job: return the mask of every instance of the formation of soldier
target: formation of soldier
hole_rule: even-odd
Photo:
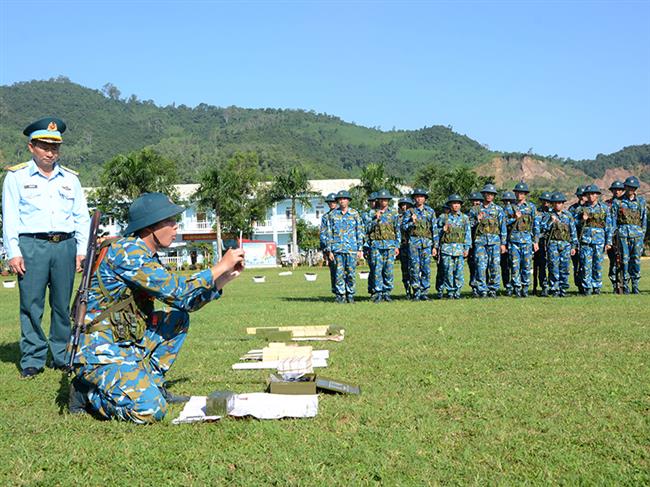
[[[479,191],[469,194],[471,205],[467,213],[460,211],[464,199],[457,194],[449,195],[440,216],[427,203],[428,191],[416,187],[410,195],[399,199],[395,210],[391,203],[395,197],[384,189],[371,194],[368,199],[368,210],[360,212],[350,207],[351,194],[344,190],[325,198],[331,210],[321,218],[321,248],[330,267],[332,291],[338,303],[354,303],[357,259],[363,257],[369,263],[368,292],[373,302],[390,301],[394,283],[394,261],[399,257],[404,287],[408,300],[429,300],[432,258],[437,262],[435,289],[438,298],[459,299],[464,283],[464,264],[468,260],[471,294],[478,298],[496,297],[503,287],[505,296],[525,298],[532,292],[541,296],[565,297],[568,289],[571,263],[574,283],[581,295],[601,294],[602,285],[602,264],[606,252],[609,258],[609,277],[616,293],[639,293],[640,261],[647,224],[646,199],[637,195],[639,180],[631,175],[624,182],[615,181],[610,187],[612,198],[601,202],[601,190],[594,184],[579,187],[576,192],[579,201],[568,208],[563,207],[567,199],[561,191],[541,193],[539,207],[528,200],[529,188],[525,182],[517,183],[512,191],[502,192],[499,205],[495,201],[499,192],[493,184],[487,184]]]

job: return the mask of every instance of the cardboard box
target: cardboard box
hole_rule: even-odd
[[[345,383],[340,381],[318,376],[314,374],[308,374],[303,377],[307,379],[303,381],[284,381],[281,376],[275,374],[271,374],[268,380],[268,392],[276,394],[315,394],[318,392],[325,392],[357,395],[361,393],[360,387],[356,385]]]

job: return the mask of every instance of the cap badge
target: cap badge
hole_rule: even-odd
[[[57,131],[58,129],[56,122],[52,121],[48,124],[47,130],[50,131]]]

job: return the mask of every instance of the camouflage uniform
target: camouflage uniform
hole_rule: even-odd
[[[460,293],[464,283],[464,253],[469,251],[471,244],[471,227],[468,216],[460,212],[455,213],[451,213],[438,218],[438,235],[441,269],[443,278],[439,292],[439,295],[446,292],[448,296],[456,299],[460,297]],[[444,228],[446,224],[448,227],[447,232]]]
[[[335,293],[338,298],[353,297],[355,293],[357,252],[362,252],[364,237],[364,229],[361,217],[357,210],[350,208],[344,213],[338,208],[331,212],[329,219],[327,250],[333,252],[336,263]]]
[[[522,204],[517,204],[509,205],[506,209],[506,221],[510,228],[508,240],[508,251],[510,267],[510,275],[513,292],[517,295],[522,296],[526,296],[531,282],[533,249],[533,244],[537,239],[535,232],[535,228],[536,208],[534,204],[526,201]],[[516,214],[517,210],[521,213],[521,217],[517,219]]]
[[[322,252],[326,255],[325,249],[326,249],[328,240],[329,222],[329,218],[333,210],[331,209],[321,217],[320,232],[320,247]],[[332,261],[326,257],[328,265],[330,274],[330,278],[331,292],[335,294],[336,265],[335,261]]]
[[[607,205],[601,202],[592,205],[588,204],[581,208],[578,218],[582,223],[579,235],[580,278],[582,290],[586,294],[599,293],[602,286],[602,264],[604,256],[604,246],[612,244],[612,225],[611,214]],[[581,215],[586,214],[590,217],[585,221]]]
[[[474,255],[476,270],[476,287],[480,296],[486,296],[489,292],[491,296],[495,296],[500,286],[500,246],[506,244],[507,234],[504,211],[499,206],[492,202],[487,205],[483,204],[477,208],[472,208],[469,213],[470,223],[475,230]],[[478,216],[482,212],[483,218],[479,223]]]
[[[376,216],[376,211],[372,219],[366,223],[366,230],[370,247],[372,267],[372,280],[373,295],[379,295],[387,301],[394,286],[394,272],[395,250],[399,248],[401,239],[400,223],[401,219],[397,212],[393,209],[387,208],[378,219]]]
[[[547,254],[547,259],[549,267],[549,289],[552,294],[556,296],[564,296],[566,291],[569,287],[569,279],[571,250],[576,248],[578,244],[577,236],[574,218],[568,210],[564,209],[559,213],[553,210],[545,213],[541,223],[541,232],[548,233]],[[557,223],[552,221],[552,215],[558,219]]]
[[[623,278],[624,282],[623,286],[625,293],[629,292],[628,281],[631,281],[632,291],[637,293],[641,273],[640,258],[643,251],[643,242],[647,227],[647,213],[646,202],[643,197],[637,196],[632,200],[625,194],[620,200],[615,200],[612,205],[612,213],[613,224],[617,230],[622,252]]]
[[[436,215],[434,210],[425,204],[420,209],[416,206],[405,212],[402,221],[402,231],[408,235],[409,249],[409,274],[413,296],[415,299],[428,294],[430,286],[432,249],[438,245],[436,227]],[[412,219],[412,215],[416,215],[417,219],[415,224]]]
[[[222,294],[214,287],[211,270],[205,270],[188,277],[171,274],[140,238],[129,237],[112,241],[91,281],[86,318],[87,331],[82,337],[74,361],[74,371],[78,379],[89,385],[88,400],[94,412],[103,418],[127,420],[139,423],[148,423],[161,420],[167,411],[167,403],[161,391],[165,375],[173,364],[186,336],[189,325],[189,312],[196,310]],[[154,298],[172,307],[171,311],[154,311]],[[116,302],[131,303],[122,309],[114,308],[110,314],[103,311]]]

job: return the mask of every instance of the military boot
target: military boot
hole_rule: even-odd
[[[70,414],[86,414],[88,411],[89,400],[88,399],[88,394],[90,387],[86,382],[76,376],[71,382],[69,388],[68,406]]]

